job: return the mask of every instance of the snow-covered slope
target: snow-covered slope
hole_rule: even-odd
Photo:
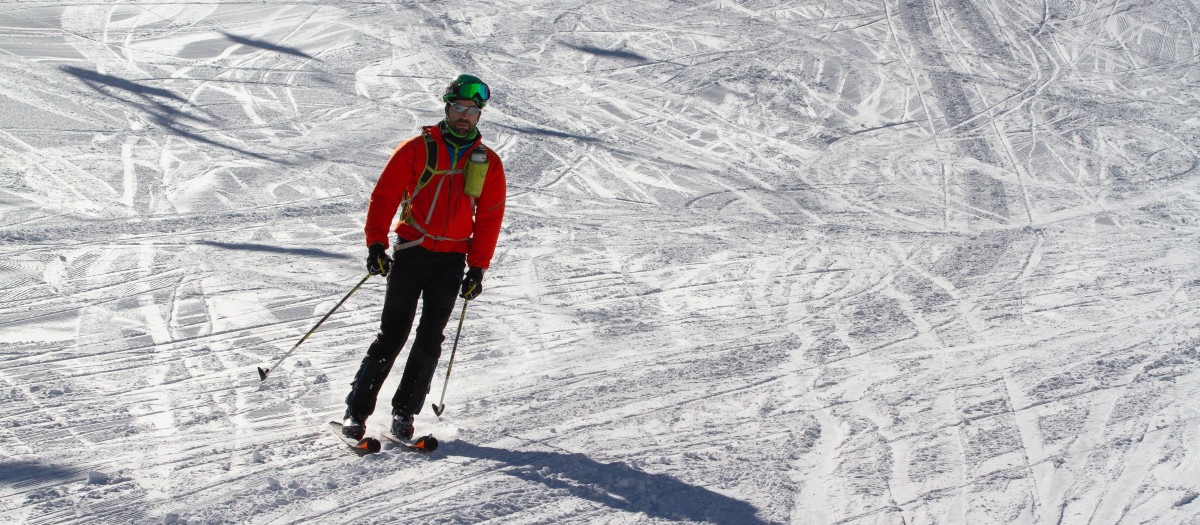
[[[1200,35],[1200,7],[1192,0],[1132,3],[999,0],[768,1],[213,2],[88,2],[0,4],[0,521],[19,523],[1072,523],[1200,523]],[[362,226],[369,192],[393,146],[439,118],[437,91],[463,71],[484,77],[497,93],[480,123],[486,141],[504,157],[510,193],[504,231],[481,298],[471,303],[441,419],[426,410],[416,424],[443,441],[432,457],[392,449],[361,459],[340,448],[323,423],[340,417],[349,382],[376,328],[384,284],[373,278],[261,385],[255,367],[272,365],[365,274]],[[430,399],[440,395],[444,361]]]

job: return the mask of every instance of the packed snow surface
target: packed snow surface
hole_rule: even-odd
[[[304,2],[99,0],[0,3],[0,523],[393,523],[1034,524],[1200,523],[1200,7],[1195,0],[561,1],[434,2],[409,0]],[[496,92],[481,121],[485,141],[504,158],[510,192],[504,229],[480,299],[470,302],[441,418],[427,408],[415,423],[442,443],[428,456],[393,448],[359,459],[330,434],[325,422],[340,418],[349,383],[376,330],[385,283],[373,277],[262,383],[255,368],[272,366],[365,275],[364,219],[370,190],[394,146],[441,118],[440,90],[459,72],[480,75]],[[457,309],[429,401],[441,395]],[[381,410],[368,426],[378,436],[389,419]]]

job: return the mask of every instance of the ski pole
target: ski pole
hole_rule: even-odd
[[[445,408],[444,404],[444,400],[446,392],[454,358],[461,333],[463,322],[466,310],[469,300],[464,300],[463,307],[450,359],[448,363],[447,371],[440,402],[431,406],[438,417],[443,413]]]
[[[260,376],[260,382],[265,381],[271,370],[275,368],[286,359],[326,320],[353,294],[372,276],[369,272],[356,286],[352,289],[307,333],[282,357],[273,365],[268,370],[258,366],[258,372]]]

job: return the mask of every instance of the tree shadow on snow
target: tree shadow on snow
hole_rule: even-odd
[[[597,56],[625,60],[641,62],[646,62],[649,60],[644,56],[633,51],[606,49],[594,46],[570,44],[564,42],[563,45],[581,52],[588,53]]]
[[[444,444],[443,449],[450,455],[494,461],[507,465],[502,471],[512,476],[555,489],[567,491],[574,496],[594,501],[615,509],[644,513],[653,518],[676,520],[688,520],[724,524],[752,525],[769,523],[756,517],[757,509],[750,504],[703,488],[687,484],[667,475],[645,473],[622,463],[601,463],[581,454],[550,452],[527,452],[475,445],[461,440]]]
[[[309,257],[316,257],[336,259],[356,259],[356,257],[345,254],[318,249],[310,248],[288,248],[269,245],[250,243],[229,243],[212,241],[198,240],[196,244],[204,245],[223,249],[266,252]]]
[[[80,474],[78,469],[44,464],[36,461],[0,461],[0,485],[5,485],[14,488],[20,488],[34,486],[50,482],[59,482],[65,480],[79,478]]]
[[[246,46],[309,59],[320,61],[314,57],[295,48],[287,47],[274,44],[260,40],[252,39],[236,35],[226,32],[219,32],[229,40]]]
[[[169,104],[177,104],[182,107],[191,105],[186,99],[168,90],[145,85],[115,76],[72,66],[62,66],[60,70],[77,78],[96,92],[108,97],[138,108],[149,115],[151,121],[181,137],[194,141],[211,145],[261,160],[273,160],[268,157],[210,139],[198,133],[184,128],[180,121],[189,121],[202,124],[214,125],[215,121],[213,116],[202,110],[197,109],[204,117],[191,115]],[[120,94],[130,94],[140,100],[133,100]]]
[[[491,123],[488,125],[507,128],[516,132],[520,133],[558,138],[575,140],[583,142],[600,142],[601,140],[595,137],[578,135],[546,128],[536,127],[512,126],[499,123]]]

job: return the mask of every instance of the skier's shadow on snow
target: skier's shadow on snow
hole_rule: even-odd
[[[699,487],[687,484],[667,475],[646,473],[622,463],[601,463],[581,454],[550,452],[525,452],[476,445],[462,441],[455,441],[445,444],[443,448],[449,455],[487,460],[507,464],[503,471],[512,476],[568,492],[574,496],[598,502],[615,509],[643,513],[654,518],[708,522],[719,524],[768,524],[755,516],[757,509],[748,503]]]

